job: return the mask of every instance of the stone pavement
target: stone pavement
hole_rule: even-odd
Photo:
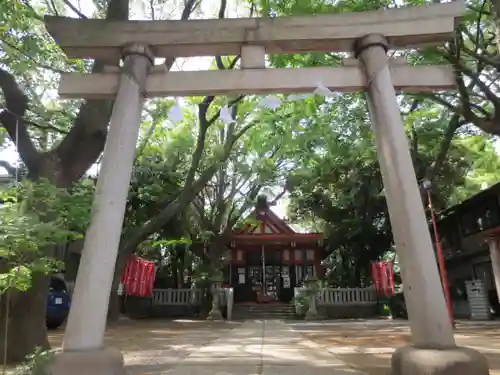
[[[352,319],[348,320],[322,321],[307,322],[303,321],[290,322],[289,325],[296,331],[308,339],[313,341],[328,351],[333,353],[341,360],[353,367],[370,375],[387,375],[390,371],[390,361],[392,354],[396,348],[411,343],[411,335],[408,321],[400,320],[363,320]],[[454,333],[457,344],[478,350],[486,356],[489,362],[491,375],[500,375],[500,321],[477,322],[469,321],[458,321]]]
[[[104,345],[122,350],[129,375],[177,375],[178,371],[192,372],[199,371],[216,375],[253,375],[276,372],[280,375],[293,374],[303,371],[326,372],[330,375],[340,374],[351,375],[385,375],[389,374],[390,358],[395,348],[411,341],[408,321],[359,320],[313,321],[255,321],[217,322],[194,320],[137,320],[124,319],[108,327]],[[459,345],[472,347],[485,354],[489,361],[492,375],[500,375],[500,321],[488,322],[458,322],[455,337]],[[50,331],[49,338],[53,348],[61,347],[64,329]]]
[[[211,337],[207,338],[208,332],[198,333],[194,332],[188,336],[180,337],[179,345],[189,345],[197,350],[191,350],[184,355],[177,355],[169,349],[169,353],[151,353],[149,366],[145,366],[147,361],[143,356],[135,358],[125,355],[127,366],[131,375],[171,375],[175,374],[182,375],[295,375],[311,374],[320,375],[361,375],[366,374],[344,363],[336,356],[320,345],[309,340],[282,321],[261,321],[255,320],[236,325],[231,330],[221,329],[215,329],[210,332]]]

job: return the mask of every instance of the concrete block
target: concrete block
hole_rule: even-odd
[[[480,353],[472,349],[464,347],[458,347],[437,349],[429,348],[418,348],[414,346],[405,346],[396,350],[392,356],[391,365],[391,375],[489,375],[489,367],[487,359]]]

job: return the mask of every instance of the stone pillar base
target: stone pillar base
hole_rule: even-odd
[[[472,349],[464,347],[458,347],[443,349],[419,348],[412,346],[406,346],[398,349],[394,352],[391,362],[391,375],[490,375],[489,368],[487,359],[480,353]]]
[[[216,309],[212,308],[209,313],[206,319],[209,320],[224,320],[221,311],[218,309]]]
[[[46,367],[45,373],[53,375],[126,375],[123,356],[119,350],[114,348],[102,348],[104,349],[89,351],[77,351],[59,352],[55,354],[55,357]]]

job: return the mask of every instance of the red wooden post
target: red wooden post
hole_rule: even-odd
[[[436,251],[438,263],[444,295],[446,302],[449,316],[453,327],[455,328],[455,324],[453,312],[453,308],[448,286],[448,281],[444,258],[438,232],[436,219],[434,209],[432,203],[431,193],[430,189],[427,189],[428,201],[428,206],[430,210],[433,227],[435,242]]]

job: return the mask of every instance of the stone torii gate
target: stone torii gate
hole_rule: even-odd
[[[458,2],[369,12],[334,14],[300,17],[175,21],[109,21],[46,17],[46,28],[70,58],[124,59],[124,68],[111,67],[102,73],[84,74],[62,74],[59,92],[65,98],[116,98],[94,201],[91,223],[87,232],[62,351],[50,366],[51,374],[124,374],[123,357],[119,351],[103,347],[108,304],[139,128],[144,97],[312,92],[320,82],[333,91],[349,92],[366,90],[368,103],[397,251],[400,260],[413,344],[397,351],[393,356],[392,374],[466,374],[485,375],[489,373],[487,361],[475,351],[456,347],[439,277],[432,245],[394,89],[413,92],[452,89],[456,81],[449,66],[409,66],[387,58],[387,50],[442,43],[452,37],[457,19],[465,10],[464,2]],[[265,54],[314,52],[352,52],[359,61],[339,67],[292,69],[265,69]],[[241,69],[223,71],[167,72],[164,67],[153,67],[154,58],[216,55],[241,55]]]

